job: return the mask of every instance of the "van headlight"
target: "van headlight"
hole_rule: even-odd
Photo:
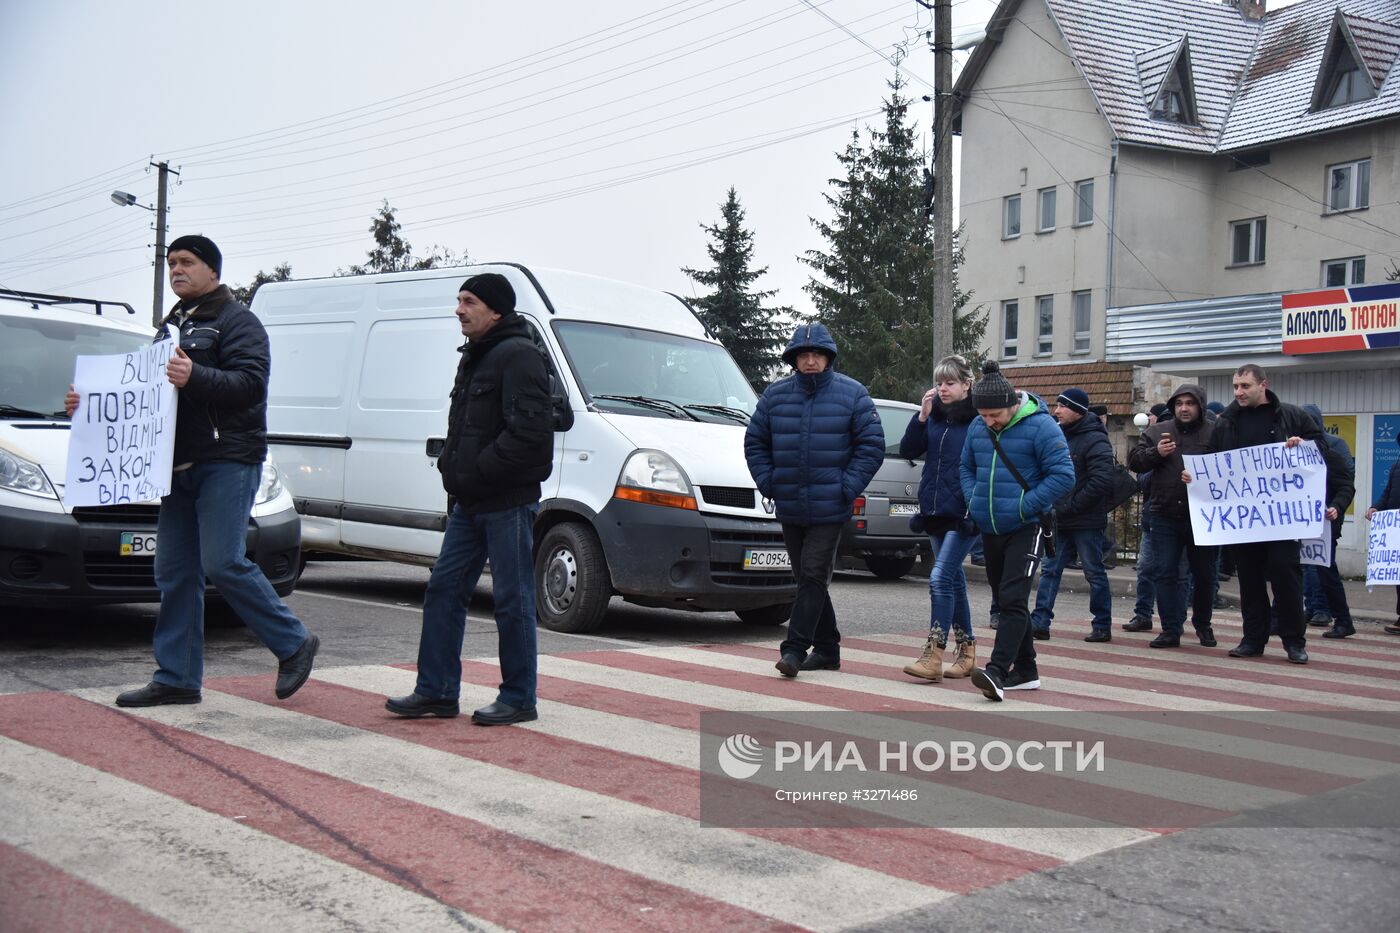
[[[57,499],[57,494],[41,467],[0,447],[0,488],[22,493],[46,498]]]
[[[674,459],[661,451],[651,450],[637,450],[630,455],[622,468],[614,493],[615,498],[669,507],[698,510],[697,503],[690,483],[684,472]]]
[[[279,471],[270,453],[262,464],[261,481],[255,500],[256,505],[265,504],[278,496],[284,488]]]

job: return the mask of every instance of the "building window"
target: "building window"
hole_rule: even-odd
[[[1014,359],[1017,354],[1017,350],[1019,323],[1019,302],[1014,301],[1004,301],[1002,305],[1003,337],[1001,357],[1005,359]]]
[[[1054,231],[1056,224],[1055,218],[1056,206],[1056,190],[1053,186],[1038,190],[1038,232],[1045,232]]]
[[[1266,218],[1255,218],[1231,223],[1231,266],[1258,264],[1265,262]]]
[[[1004,239],[1019,237],[1021,230],[1021,198],[1019,194],[1004,198],[1004,224],[1003,235]]]
[[[1054,306],[1053,295],[1037,296],[1037,355],[1048,355],[1053,353]]]
[[[1183,72],[1179,61],[1178,67],[1167,76],[1152,107],[1151,118],[1193,126],[1196,122],[1190,97],[1187,90],[1189,83],[1189,76]]]
[[[1076,194],[1076,208],[1074,226],[1084,225],[1092,223],[1094,215],[1094,182],[1091,178],[1077,182],[1075,186]]]
[[[1320,109],[1340,106],[1373,98],[1376,92],[1367,75],[1363,72],[1347,44],[1334,34],[1333,39],[1337,49],[1325,90],[1322,96]]]
[[[1328,175],[1327,212],[1337,212],[1369,207],[1369,190],[1370,158],[1357,161],[1328,166]]]
[[[1257,149],[1236,153],[1230,156],[1231,160],[1230,171],[1237,171],[1269,165],[1271,160],[1270,149]]]
[[[1365,280],[1365,257],[1351,257],[1340,259],[1323,261],[1322,266],[1322,286],[1331,288],[1363,284]]]
[[[1073,351],[1077,353],[1088,352],[1091,348],[1091,309],[1092,303],[1091,292],[1086,290],[1073,293]]]

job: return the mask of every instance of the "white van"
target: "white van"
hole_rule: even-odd
[[[575,415],[572,429],[555,435],[554,470],[545,483],[535,535],[535,577],[539,622],[556,631],[583,632],[599,626],[612,594],[642,605],[698,610],[733,610],[747,623],[781,624],[796,593],[779,526],[753,484],[743,454],[743,436],[756,396],[727,351],[706,331],[687,304],[674,295],[588,275],[495,262],[462,268],[266,284],[258,290],[252,307],[271,336],[273,361],[269,397],[269,438],[301,516],[305,551],[432,564],[440,548],[448,501],[434,463],[446,429],[448,404],[463,339],[454,311],[459,285],[470,275],[491,271],[507,276],[517,294],[517,307],[547,357],[559,394]]]

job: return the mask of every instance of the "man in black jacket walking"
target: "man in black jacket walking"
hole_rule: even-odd
[[[246,557],[248,518],[260,485],[267,452],[266,403],[271,354],[266,333],[259,320],[220,283],[222,255],[212,240],[199,235],[177,237],[166,251],[171,286],[179,300],[163,323],[178,328],[178,348],[167,364],[166,377],[178,391],[171,491],[160,503],[154,576],[162,597],[152,642],[158,669],[149,685],[119,694],[116,705],[126,707],[199,703],[202,696],[205,579],[280,660],[275,692],[279,700],[292,696],[307,680],[320,644],[279,598],[259,567]],[[70,417],[78,406],[78,396],[70,391],[65,404]]]
[[[1073,386],[1059,395],[1053,412],[1065,437],[1075,472],[1075,486],[1054,505],[1060,547],[1042,568],[1035,608],[1031,616],[1032,634],[1037,639],[1048,639],[1054,606],[1063,572],[1072,555],[1077,554],[1090,590],[1092,629],[1085,642],[1106,642],[1111,640],[1111,616],[1112,596],[1103,559],[1104,532],[1107,524],[1105,505],[1113,484],[1114,454],[1103,422],[1089,407],[1089,397],[1083,389]]]
[[[1302,595],[1300,548],[1298,540],[1273,540],[1234,545],[1244,630],[1240,644],[1228,653],[1233,657],[1261,656],[1269,638],[1270,587],[1278,617],[1278,632],[1290,663],[1307,664],[1306,625]],[[1281,401],[1269,388],[1264,370],[1255,364],[1244,364],[1233,375],[1234,402],[1219,416],[1213,427],[1210,451],[1223,451],[1281,442],[1291,447],[1308,440],[1314,441],[1326,462],[1329,474],[1344,475],[1347,467],[1323,440],[1321,431],[1303,409]],[[1341,482],[1329,490],[1325,518],[1335,520],[1354,494],[1351,483]],[[1183,481],[1190,482],[1189,471],[1183,471]]]
[[[539,508],[542,481],[552,473],[553,433],[546,360],[530,337],[528,324],[515,313],[515,293],[505,276],[487,272],[467,279],[459,290],[456,314],[467,339],[452,390],[446,444],[437,462],[445,490],[453,499],[441,550],[425,592],[415,693],[386,700],[386,708],[402,717],[455,717],[459,712],[461,661],[467,606],[487,559],[491,562],[501,680],[497,701],[472,713],[477,725],[503,725],[536,719],[536,613],[533,568],[533,524]]]

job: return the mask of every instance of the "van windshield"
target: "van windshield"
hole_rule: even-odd
[[[646,416],[723,423],[746,423],[756,406],[756,395],[726,350],[717,344],[682,336],[606,324],[561,321],[553,324],[580,384],[599,409]]]
[[[107,355],[136,351],[149,344],[149,338],[137,333],[62,320],[0,315],[0,413],[11,418],[62,416],[65,395],[73,378],[75,358],[80,355]]]

